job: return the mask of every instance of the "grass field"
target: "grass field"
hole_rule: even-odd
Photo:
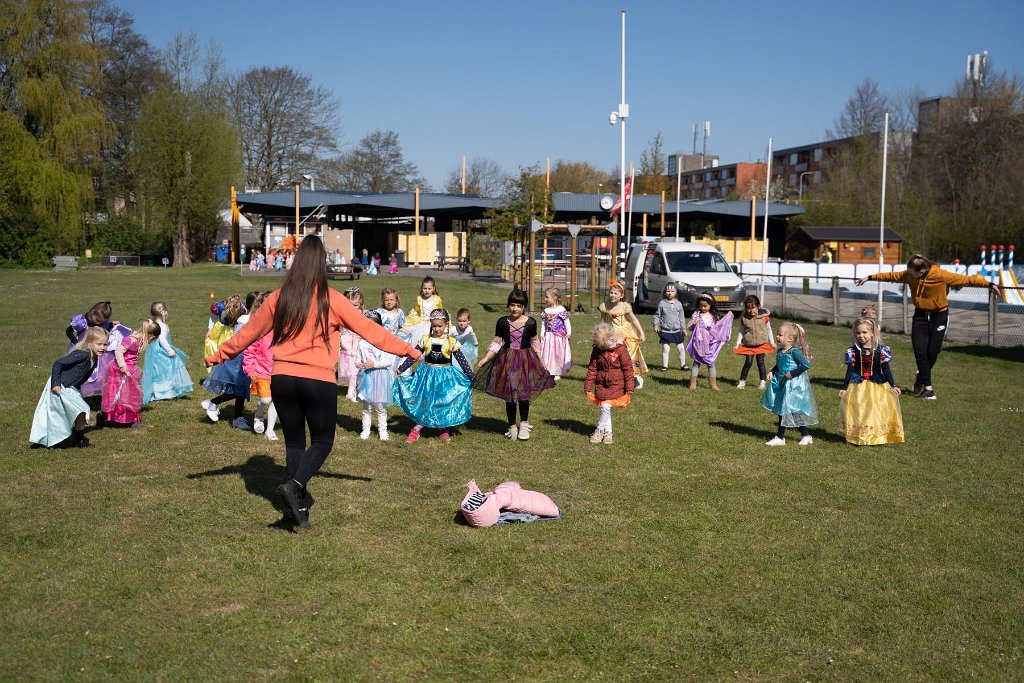
[[[504,405],[477,393],[473,419],[448,446],[433,439],[360,442],[358,407],[341,399],[337,441],[329,461],[310,487],[317,497],[312,528],[295,534],[279,525],[274,488],[283,478],[283,445],[209,421],[200,407],[201,349],[211,289],[220,297],[278,281],[240,277],[234,268],[204,266],[185,271],[0,272],[0,356],[5,382],[0,419],[4,495],[0,499],[0,677],[4,680],[627,680],[1020,680],[1024,675],[1024,479],[1020,453],[1024,408],[1024,354],[990,355],[985,348],[947,345],[936,369],[938,401],[902,400],[908,444],[871,448],[847,446],[833,428],[849,328],[807,327],[815,356],[812,379],[823,421],[811,447],[766,448],[775,418],[757,405],[757,389],[735,390],[741,359],[726,352],[720,364],[721,392],[686,390],[682,373],[654,371],[627,411],[616,411],[614,446],[588,444],[597,414],[583,397],[580,367],[532,405],[533,440],[513,443],[503,439]],[[144,430],[101,430],[89,434],[96,448],[65,451],[30,450],[27,439],[34,406],[54,360],[64,351],[67,319],[105,297],[113,300],[115,318],[135,327],[155,298],[167,301],[175,343],[186,351],[197,390],[190,399],[156,403],[143,413]],[[566,514],[562,522],[474,530],[452,521],[471,477],[486,490],[508,478],[550,495]],[[482,342],[504,309],[505,289],[467,282],[438,282],[447,307],[469,306]],[[358,282],[368,292],[396,282],[407,310],[418,288],[415,277],[383,276]],[[914,380],[910,343],[894,337],[894,372],[903,387]],[[586,359],[592,315],[572,317],[576,358]],[[644,348],[652,367],[660,366],[660,347],[650,340]],[[392,431],[404,434],[411,424],[392,409]]]

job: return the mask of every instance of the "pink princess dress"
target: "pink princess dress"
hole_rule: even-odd
[[[551,375],[558,377],[567,373],[572,368],[572,357],[569,341],[571,334],[571,325],[568,312],[562,305],[545,309],[541,315],[541,359],[545,367]]]
[[[141,372],[137,364],[140,350],[139,342],[129,335],[121,340],[121,347],[127,372],[122,372],[115,362],[110,364],[105,379],[102,397],[102,409],[106,416],[108,422],[123,425],[129,425],[142,422],[140,414],[142,402]]]

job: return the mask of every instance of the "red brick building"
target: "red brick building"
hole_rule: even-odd
[[[766,167],[765,163],[735,163],[726,165],[683,172],[680,180],[681,184],[680,196],[684,199],[720,199],[732,196],[732,198],[750,198],[752,186],[759,189],[762,196],[764,190]]]

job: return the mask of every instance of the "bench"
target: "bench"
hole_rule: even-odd
[[[51,258],[54,271],[77,271],[78,267],[77,256],[58,255]]]
[[[448,266],[454,266],[459,268],[462,270],[467,270],[467,260],[459,256],[438,256],[437,269],[443,271]]]
[[[329,265],[327,268],[327,275],[328,279],[337,279],[346,278],[350,280],[359,279],[362,273],[362,266],[353,264],[344,264],[340,265]]]

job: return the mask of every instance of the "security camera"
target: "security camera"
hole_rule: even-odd
[[[618,118],[619,118],[618,114],[619,113],[612,111],[609,117],[609,124],[614,126],[617,122]]]

